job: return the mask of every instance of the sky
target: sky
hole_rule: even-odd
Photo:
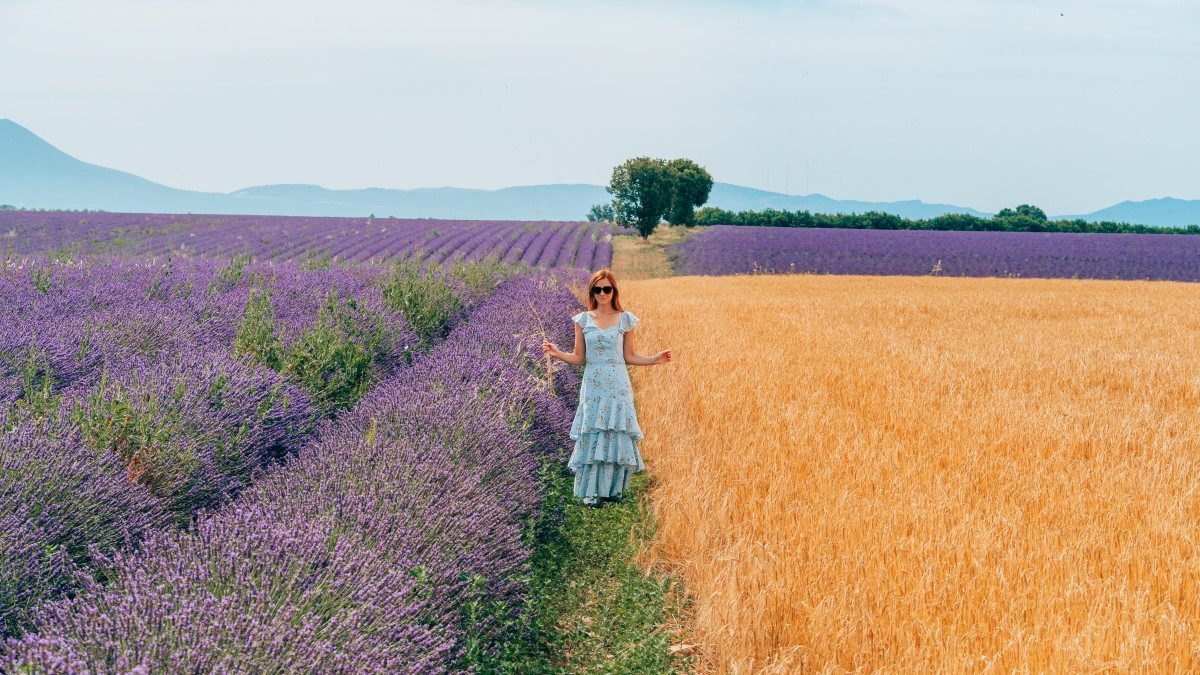
[[[0,118],[9,117],[78,159],[134,173],[172,187],[225,192],[263,183],[310,183],[332,188],[500,187],[549,183],[607,184],[614,166],[633,156],[693,159],[720,181],[788,193],[874,201],[918,199],[991,211],[1030,202],[1055,215],[1091,212],[1117,202],[1167,196],[1200,200],[1200,4],[1194,0],[966,0],[758,1],[510,0],[423,2],[267,0],[0,0]]]

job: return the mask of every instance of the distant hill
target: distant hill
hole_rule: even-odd
[[[136,211],[149,212],[167,210],[200,212],[220,204],[225,195],[173,189],[124,172],[82,162],[62,152],[23,127],[8,119],[0,119],[0,203],[29,208],[49,208],[119,210],[136,206]]]
[[[486,190],[449,187],[410,189],[369,188],[349,190],[333,190],[314,185],[292,184],[254,186],[226,194],[183,190],[161,185],[129,173],[76,160],[11,120],[0,119],[0,203],[24,208],[83,209],[130,212],[340,216],[390,216],[411,218],[581,220],[592,205],[611,200],[603,186],[586,184],[549,184]],[[820,194],[790,195],[717,182],[706,205],[732,210],[805,210],[822,213],[881,211],[909,218],[927,218],[947,213],[990,214],[965,207],[919,201],[875,202],[833,199]],[[1154,225],[1182,225],[1200,222],[1200,202],[1166,198],[1139,202],[1124,202],[1082,217],[1089,220],[1113,220]]]
[[[706,205],[731,210],[758,210],[771,209],[797,211],[804,210],[815,213],[864,213],[870,211],[880,211],[914,219],[933,217],[947,213],[965,213],[983,217],[992,215],[971,208],[942,204],[930,204],[917,200],[889,202],[872,202],[834,199],[820,194],[802,195],[790,195],[724,183],[715,183]]]
[[[1139,201],[1124,201],[1083,216],[1057,216],[1053,219],[1068,219],[1081,218],[1091,221],[1102,221],[1125,222],[1159,226],[1182,226],[1192,224],[1200,225],[1200,200],[1186,200],[1168,197]]]
[[[351,190],[333,190],[314,185],[282,184],[251,187],[231,193],[230,197],[238,201],[234,212],[298,215],[360,216],[369,214],[413,218],[582,220],[592,204],[608,200],[603,187],[584,184],[556,184],[512,187],[495,190],[485,190],[449,187],[409,189],[370,188]]]

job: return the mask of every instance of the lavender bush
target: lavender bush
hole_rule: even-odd
[[[196,509],[214,505],[249,482],[252,472],[273,457],[297,450],[317,420],[308,396],[298,387],[285,381],[277,375],[221,352],[183,353],[158,363],[144,364],[102,376],[101,381],[84,394],[68,399],[68,414],[90,448],[112,454],[127,468],[129,478],[146,486],[155,495],[164,499],[178,524],[185,524]]]
[[[9,642],[0,669],[48,672],[241,671],[438,672],[486,669],[498,640],[521,627],[530,550],[527,525],[539,508],[538,459],[565,446],[578,379],[573,373],[557,373],[554,394],[540,367],[540,333],[526,330],[540,316],[569,316],[578,306],[557,275],[548,274],[508,280],[440,344],[380,384],[355,409],[323,424],[315,440],[224,508],[201,516],[194,531],[161,530],[148,537],[139,550],[114,555],[111,585],[90,584],[79,596],[46,605],[38,612],[37,633]],[[554,341],[569,338],[566,321],[544,327]]]
[[[781,228],[750,226],[709,226],[683,242],[669,246],[667,252],[676,259],[676,272],[683,274],[721,275],[753,272],[886,275],[1006,276],[1052,278],[1144,279],[1200,281],[1200,238],[1153,234],[990,232]]]
[[[128,547],[157,526],[187,524],[197,510],[216,508],[246,486],[272,460],[297,451],[321,415],[352,405],[372,384],[407,363],[420,340],[402,316],[404,312],[420,313],[427,299],[420,291],[406,294],[407,304],[397,312],[387,301],[388,278],[378,269],[306,271],[291,265],[251,264],[246,258],[224,262],[208,261],[147,263],[85,260],[74,265],[34,259],[0,269],[0,425],[1,431],[0,516],[7,527],[0,541],[0,631],[20,632],[35,604],[79,588],[96,569],[96,561]],[[437,278],[438,289],[450,289],[461,312],[440,316],[446,327],[455,325],[495,287],[485,267],[463,266]],[[265,331],[249,331],[255,306],[265,309]],[[265,340],[280,357],[274,364],[258,358],[265,351],[257,340]]]
[[[91,451],[76,428],[49,420],[21,420],[0,411],[0,458],[0,630],[10,635],[28,623],[30,610],[40,601],[76,587],[84,577],[82,572],[97,554],[110,553],[133,543],[144,533],[167,523],[167,506],[142,485],[128,479],[127,469],[113,453]]]

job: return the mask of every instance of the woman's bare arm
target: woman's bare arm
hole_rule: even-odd
[[[653,356],[643,356],[636,354],[633,346],[632,331],[628,331],[623,335],[624,351],[624,359],[626,364],[631,365],[642,365],[646,366],[659,364],[669,361],[670,355],[670,349]]]
[[[578,324],[574,324],[575,328],[575,343],[572,353],[563,352],[554,345],[546,341],[543,341],[543,352],[561,360],[569,364],[578,366],[584,364],[586,360],[586,346],[583,335],[582,329]]]

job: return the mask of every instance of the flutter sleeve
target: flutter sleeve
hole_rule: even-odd
[[[586,318],[585,316],[586,312],[581,312],[577,314],[572,317],[572,321],[582,327],[585,325]]]
[[[620,330],[623,333],[630,331],[641,321],[632,312],[626,311],[622,315],[621,320],[622,322],[622,326]]]

